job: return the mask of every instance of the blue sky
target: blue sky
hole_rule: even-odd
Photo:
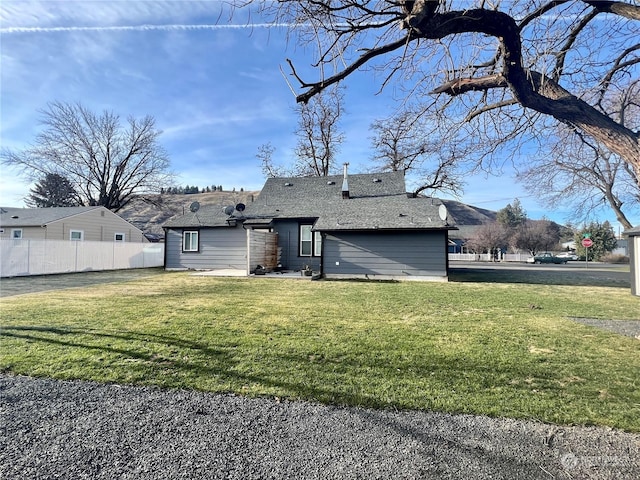
[[[259,190],[265,181],[256,154],[260,145],[270,142],[276,148],[275,163],[285,164],[292,161],[297,118],[294,112],[295,100],[280,70],[288,72],[285,58],[292,58],[301,76],[314,80],[318,75],[310,67],[312,54],[287,39],[285,29],[262,26],[256,18],[250,28],[242,15],[220,16],[221,3],[214,1],[56,1],[37,2],[4,0],[0,4],[1,101],[0,122],[0,145],[19,150],[31,142],[40,128],[38,111],[51,101],[79,102],[96,112],[111,110],[122,117],[152,115],[163,133],[159,139],[169,154],[180,185],[222,185],[227,189]],[[348,78],[345,100],[347,114],[341,124],[347,138],[341,149],[339,163],[350,162],[350,172],[366,171],[371,155],[369,126],[374,119],[389,116],[395,105],[392,85],[378,95],[382,80],[365,71]],[[459,201],[496,211],[519,197],[530,218],[548,217],[563,223],[566,216],[561,206],[551,211],[541,205],[506,173],[499,177],[471,177]],[[0,206],[20,206],[31,186],[3,165],[0,186]]]

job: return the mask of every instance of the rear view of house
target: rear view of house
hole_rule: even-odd
[[[406,193],[403,172],[347,175],[346,166],[343,176],[270,178],[266,182],[257,200],[248,205],[209,208],[192,212],[172,220],[165,225],[167,243],[165,267],[203,269],[230,268],[244,269],[247,275],[259,266],[294,271],[308,269],[326,278],[349,278],[427,280],[445,281],[448,275],[448,231],[455,228],[447,224],[446,210],[440,202],[429,198],[414,198]]]

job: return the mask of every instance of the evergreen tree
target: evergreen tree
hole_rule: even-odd
[[[574,239],[576,244],[576,253],[580,256],[584,257],[587,253],[587,249],[580,244],[584,238],[590,238],[594,242],[592,246],[588,248],[588,260],[598,260],[603,256],[612,251],[616,248],[617,243],[614,230],[609,222],[605,221],[604,223],[592,222],[577,232]]]
[[[514,229],[525,223],[527,216],[518,198],[513,201],[513,205],[509,204],[504,208],[498,211],[497,214],[496,221],[508,229]]]
[[[53,173],[48,173],[30,190],[30,194],[25,198],[25,204],[30,207],[40,208],[53,207],[62,207],[81,206],[82,203],[77,193],[67,178],[61,175]]]

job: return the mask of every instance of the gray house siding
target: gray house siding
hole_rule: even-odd
[[[297,270],[303,269],[305,265],[311,265],[313,270],[320,271],[320,257],[299,256],[299,226],[302,224],[313,224],[315,219],[309,220],[279,220],[274,222],[273,228],[278,234],[278,246],[281,252],[280,261],[284,269]]]
[[[198,230],[194,228],[170,229],[166,231],[165,245],[166,252],[165,269],[189,269],[200,270],[225,269],[229,268],[247,270],[247,239],[246,232],[240,225],[234,228],[199,228],[199,252],[182,252],[182,234],[184,230]]]
[[[368,278],[417,280],[428,279],[447,279],[446,251],[447,245],[446,231],[428,231],[380,232],[332,232],[326,234],[323,246],[324,252],[323,273],[328,278],[350,278],[357,277]]]

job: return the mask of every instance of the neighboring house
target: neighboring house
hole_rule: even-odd
[[[440,201],[425,197],[412,198],[406,192],[404,174],[400,172],[347,175],[346,166],[344,176],[275,178],[268,179],[257,200],[245,206],[205,208],[199,209],[165,223],[166,258],[165,267],[169,269],[211,269],[232,268],[253,272],[259,266],[267,269],[302,270],[307,267],[327,278],[346,278],[446,280],[448,276],[448,232],[456,228],[447,224],[445,210]]]
[[[496,212],[468,205],[457,201],[444,199],[446,200],[441,200],[448,210],[450,222],[456,225],[457,230],[450,232],[450,242],[449,253],[468,253],[466,243],[469,239],[474,237],[478,229],[485,225],[496,221]]]
[[[629,256],[629,244],[627,239],[616,239],[616,246],[612,252],[610,254],[617,255]]]
[[[138,243],[147,242],[142,231],[106,208],[101,206],[90,207],[62,207],[40,208],[0,208],[0,239],[57,240],[120,242],[134,242]]]

